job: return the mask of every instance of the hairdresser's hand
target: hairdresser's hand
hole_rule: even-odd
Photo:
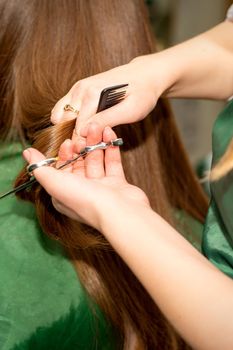
[[[34,171],[35,177],[53,198],[53,204],[58,211],[74,219],[86,223],[101,231],[101,223],[106,215],[112,215],[114,221],[114,216],[117,215],[117,210],[122,204],[141,208],[149,205],[146,195],[138,188],[127,183],[124,174],[121,162],[119,147],[111,147],[104,151],[97,150],[89,154],[84,160],[78,161],[73,165],[64,170],[57,170],[51,167],[41,167]],[[101,141],[107,142],[117,137],[110,127],[106,127],[102,135],[101,127],[95,124],[91,124],[88,131],[87,140],[87,144],[95,144]],[[80,149],[74,149],[75,146],[70,140],[66,140],[60,148],[59,156],[62,161],[72,158],[74,150],[78,153],[85,145],[81,139],[77,147]],[[43,154],[32,148],[24,151],[24,158],[30,163],[38,162],[44,158]]]
[[[52,112],[51,120],[54,124],[77,117],[76,113],[64,111],[64,105],[69,104],[79,111],[76,127],[76,134],[86,137],[87,131],[86,125],[90,122],[98,122],[103,128],[108,125],[112,127],[120,124],[131,123],[143,119],[153,108],[161,95],[168,97],[184,98],[226,99],[233,95],[233,47],[232,40],[233,28],[232,23],[225,21],[212,29],[185,42],[155,54],[148,55],[139,57],[127,64],[77,82],[71,89],[55,106]],[[100,93],[104,88],[124,83],[128,83],[127,95],[123,102],[111,108],[96,114]],[[213,56],[219,59],[213,60]]]
[[[76,113],[69,111],[64,111],[64,105],[69,104],[79,111],[76,127],[76,133],[86,137],[88,127],[84,128],[88,123],[93,122],[99,123],[103,129],[106,126],[115,126],[121,124],[136,122],[146,117],[156,104],[158,98],[167,86],[163,70],[155,57],[157,54],[152,55],[142,56],[135,59],[128,64],[115,68],[103,73],[78,81],[63,98],[59,100],[52,111],[51,122],[55,124],[68,119],[72,119],[77,117]],[[128,83],[127,93],[125,99],[117,105],[111,108],[96,114],[100,94],[103,89],[107,87],[124,83]]]

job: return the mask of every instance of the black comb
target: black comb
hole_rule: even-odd
[[[117,104],[122,101],[125,97],[126,93],[126,87],[129,85],[127,84],[120,84],[122,85],[117,85],[113,86],[103,89],[100,95],[99,104],[98,103],[97,113],[109,108]]]
[[[97,111],[98,112],[102,111],[115,105],[124,99],[126,93],[126,89],[125,88],[129,85],[127,84],[120,84],[122,85],[118,85],[106,88],[101,92],[98,106]],[[32,176],[30,180],[23,184],[16,187],[1,195],[0,194],[0,199],[1,199],[13,193],[20,191],[29,187],[33,184],[37,182],[37,180]]]

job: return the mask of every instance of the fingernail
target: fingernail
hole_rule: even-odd
[[[29,163],[30,162],[31,154],[29,149],[27,149],[23,151],[23,156],[25,160]]]

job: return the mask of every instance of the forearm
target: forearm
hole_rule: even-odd
[[[233,345],[233,302],[232,298],[233,292],[232,281],[225,276],[214,267],[169,225],[150,209],[138,208],[121,203],[117,208],[109,208],[108,212],[114,211],[114,218],[106,214],[102,220],[102,231],[111,244],[126,262],[148,291],[169,320],[190,344],[195,348],[217,350],[221,348],[232,349]]]
[[[160,88],[159,86],[160,91],[164,96],[176,98],[197,98],[220,99],[226,99],[233,95],[233,23],[225,21],[212,29],[192,39],[163,51],[157,54],[151,55],[151,59],[151,74],[156,73],[155,80],[157,83],[159,71],[162,73],[160,77],[162,80]]]

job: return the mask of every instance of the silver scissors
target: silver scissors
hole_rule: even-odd
[[[99,112],[112,106],[122,101],[126,94],[126,90],[129,84],[120,84],[122,85],[117,85],[106,88],[102,91],[100,97],[97,112]],[[32,175],[32,171],[42,166],[46,166],[55,164],[58,160],[58,156],[53,158],[49,158],[44,160],[37,163],[32,164],[27,167],[27,171],[30,177],[30,180],[23,184],[12,189],[4,194],[0,195],[0,199],[1,199],[9,195],[20,191],[31,186],[34,183],[38,181]],[[61,169],[82,157],[84,157],[89,153],[97,149],[105,149],[110,146],[120,146],[123,144],[123,140],[120,138],[114,140],[107,143],[101,142],[95,145],[90,146],[86,146],[77,156],[72,159],[68,160],[63,164],[56,169]]]
[[[20,191],[31,186],[33,183],[37,182],[37,181],[33,175],[33,171],[38,168],[44,166],[54,165],[59,159],[59,157],[55,157],[51,158],[48,158],[43,160],[39,162],[28,165],[26,169],[27,169],[28,175],[31,177],[30,180],[21,185],[20,185],[1,195],[0,194],[0,199],[1,199],[13,193],[19,192]],[[61,169],[74,162],[81,158],[83,158],[93,151],[100,149],[100,150],[104,150],[111,146],[119,146],[123,145],[123,139],[121,138],[117,138],[117,139],[109,141],[110,142],[101,142],[97,144],[84,147],[75,157],[66,161],[56,169]]]

